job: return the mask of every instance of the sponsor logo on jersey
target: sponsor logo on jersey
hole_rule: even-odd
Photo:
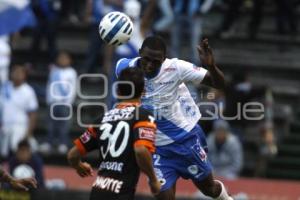
[[[167,81],[163,82],[159,82],[159,85],[169,85],[174,83],[176,81]]]
[[[133,112],[135,109],[135,107],[125,107],[127,108],[117,109],[113,109],[108,112],[106,112],[102,120],[102,123],[105,123],[111,121],[115,121],[125,119],[131,119],[133,116]]]
[[[155,140],[155,134],[153,129],[152,128],[148,128],[143,127],[139,128],[139,137],[140,139],[144,139],[149,140],[154,142]]]
[[[166,72],[171,72],[176,70],[176,68],[172,67],[168,67],[163,70]]]
[[[198,172],[198,167],[196,165],[192,165],[188,167],[189,174],[190,172],[192,175],[196,175]]]
[[[87,131],[85,133],[84,131],[84,135],[83,133],[80,137],[81,142],[85,144],[85,143],[89,142],[91,138],[91,134]]]
[[[124,164],[123,162],[108,162],[102,161],[99,167],[99,171],[104,170],[108,170],[113,171],[122,172]]]
[[[121,187],[122,189],[123,182],[112,178],[106,177],[98,176],[96,180],[92,186],[98,189],[110,191],[114,193],[120,193]]]

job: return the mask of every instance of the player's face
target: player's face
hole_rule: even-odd
[[[141,50],[140,51],[140,55],[141,59],[140,60],[140,64],[144,72],[147,77],[153,77],[157,75],[164,60],[165,60],[165,56],[163,51],[159,50],[154,50],[147,47],[146,47]]]

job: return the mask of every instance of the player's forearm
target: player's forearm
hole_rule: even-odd
[[[211,66],[208,66],[208,70],[210,74],[211,83],[213,87],[217,89],[222,89],[222,91],[225,87],[225,78],[223,72],[215,65]]]
[[[78,167],[81,162],[81,157],[79,152],[77,148],[78,147],[73,147],[68,153],[67,158],[70,165],[74,168]]]
[[[135,154],[137,163],[141,171],[147,175],[149,179],[150,182],[152,182],[156,181],[156,177],[154,171],[152,163],[152,156],[150,152],[144,147],[135,147]]]

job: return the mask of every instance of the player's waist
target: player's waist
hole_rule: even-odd
[[[189,124],[189,127],[185,128],[186,129],[178,127],[171,124],[169,125],[161,125],[158,121],[157,123],[157,127],[158,129],[155,142],[156,146],[163,146],[176,142],[184,140],[186,138],[187,138],[197,129],[198,125],[196,122],[192,123]]]
[[[127,192],[134,191],[135,188],[137,184],[138,179],[138,175],[137,177],[131,177],[131,179],[127,176],[117,176],[119,177],[108,175],[110,174],[98,174],[98,175],[95,181],[94,182],[92,187],[97,190],[106,192],[110,192],[116,194],[126,193]]]

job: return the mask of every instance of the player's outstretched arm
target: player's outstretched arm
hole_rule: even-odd
[[[67,156],[69,164],[75,169],[78,175],[82,177],[93,176],[93,170],[89,163],[83,162],[81,160],[81,156],[80,152],[76,146],[75,146],[71,149],[70,149]]]
[[[206,74],[204,80],[201,82],[204,84],[213,87],[217,89],[224,89],[225,87],[225,80],[223,72],[216,66],[214,58],[213,53],[208,43],[208,39],[204,39],[198,47],[197,47],[200,59],[203,65],[208,69],[208,73]]]
[[[160,189],[160,183],[155,175],[155,174],[152,163],[152,156],[148,149],[146,147],[142,146],[136,146],[135,148],[134,146],[136,160],[138,165],[142,172],[146,174],[147,175],[149,179],[149,183],[151,191],[154,195],[157,195],[159,193]]]
[[[37,186],[37,181],[33,178],[20,179],[16,179],[11,176],[2,169],[0,167],[0,178],[1,182],[5,182],[10,184],[14,189],[26,190],[27,192],[29,189],[29,187],[36,188]]]

